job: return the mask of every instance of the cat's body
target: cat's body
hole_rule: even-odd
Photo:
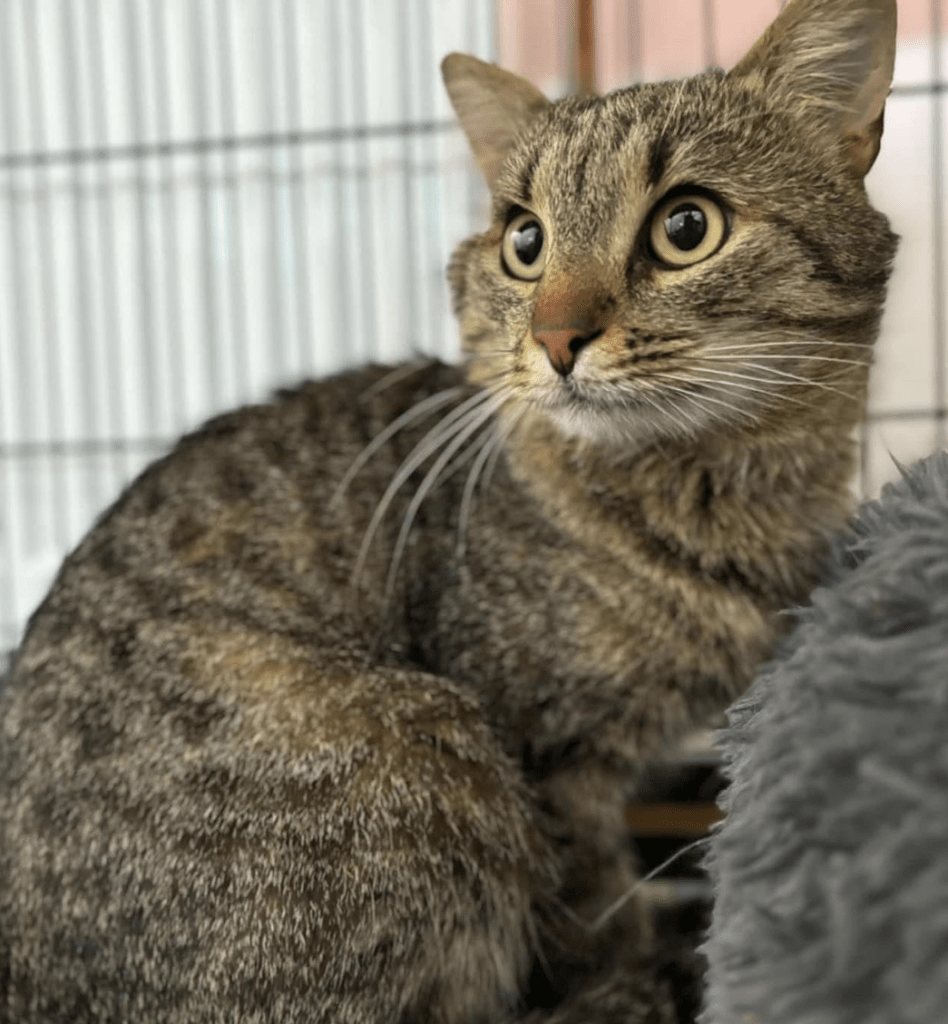
[[[650,973],[649,924],[634,899],[613,907],[634,880],[623,830],[624,782],[647,755],[723,706],[747,685],[778,632],[778,611],[806,596],[831,533],[846,521],[853,442],[894,239],[868,203],[860,180],[875,154],[888,78],[858,92],[863,107],[834,146],[767,93],[766,55],[781,51],[780,33],[742,71],[547,107],[526,84],[458,58],[445,71],[453,99],[495,193],[495,226],[458,249],[450,276],[470,362],[466,371],[435,364],[357,370],[215,420],[142,475],[70,557],[19,650],[0,710],[0,1021],[476,1022],[524,1014],[529,971],[544,973],[544,1021],[671,1021],[670,1001]],[[670,269],[640,241],[655,205],[687,184],[728,212],[719,248],[686,268]],[[887,59],[895,12],[887,2],[796,0],[784,21],[863,19]],[[445,471],[423,499],[392,483],[416,450],[442,460]],[[515,278],[497,256],[544,254],[541,278]],[[482,98],[494,92],[500,120],[483,121]],[[509,249],[511,217],[534,213]],[[404,415],[403,424],[360,458],[368,443]],[[507,115],[513,150],[495,129]]]

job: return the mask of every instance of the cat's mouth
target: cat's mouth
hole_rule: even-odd
[[[631,439],[638,439],[649,433],[656,420],[654,403],[650,404],[642,395],[600,382],[579,381],[567,377],[533,395],[534,401],[567,436],[577,436],[601,442],[627,443]]]
[[[608,382],[579,380],[571,376],[558,380],[540,396],[541,404],[552,409],[566,409],[578,412],[584,410],[604,413],[625,410],[634,411],[654,408],[654,401],[649,401],[648,397],[625,386],[621,387]]]
[[[643,442],[658,437],[694,437],[722,418],[713,406],[709,408],[702,403],[701,388],[697,385],[689,388],[687,394],[664,395],[658,389],[646,391],[634,388],[627,382],[590,381],[565,378],[534,397],[535,401],[567,436],[580,436],[599,443],[624,445]]]

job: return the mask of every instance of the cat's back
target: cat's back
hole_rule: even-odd
[[[459,369],[432,361],[403,367],[370,366],[278,393],[270,403],[245,407],[216,418],[182,439],[168,456],[149,466],[102,517],[64,564],[52,590],[31,621],[13,676],[26,661],[31,669],[58,650],[68,649],[81,632],[88,645],[119,628],[119,622],[196,621],[213,617],[215,610],[237,612],[274,630],[290,630],[313,614],[312,602],[331,609],[336,591],[346,592],[346,603],[353,606],[350,584],[355,560],[373,512],[400,463],[443,411],[459,401],[464,392]],[[422,406],[421,413],[377,450],[342,489],[343,478],[369,443],[402,414]],[[369,561],[364,589],[371,613],[375,563]],[[396,494],[392,517],[396,516],[402,496]],[[426,414],[423,406],[438,395]]]
[[[279,393],[272,402],[221,415],[181,441],[168,456],[149,467],[102,517],[64,564],[50,592],[33,617],[0,696],[0,770],[4,794],[15,803],[27,792],[35,806],[36,766],[46,765],[49,780],[84,772],[127,770],[142,775],[208,742],[239,751],[238,726],[252,739],[254,708],[286,704],[290,716],[301,672],[319,671],[324,696],[332,694],[335,676],[367,668],[381,642],[381,661],[391,663],[408,645],[404,624],[383,593],[391,546],[407,498],[399,492],[368,549],[357,584],[352,575],[372,516],[400,464],[438,419],[438,408],[452,408],[465,394],[458,369],[431,362],[398,368],[371,366]],[[448,494],[438,494],[428,503],[429,529],[418,532],[415,547],[439,548],[451,518]],[[347,471],[382,429],[407,413],[409,420],[342,487]],[[16,780],[32,774],[21,792]]]

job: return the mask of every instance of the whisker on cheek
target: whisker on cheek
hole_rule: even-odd
[[[395,434],[415,421],[422,419],[464,394],[466,389],[460,386],[438,392],[419,402],[394,420],[383,429],[366,445],[353,462],[337,486],[329,502],[329,508],[336,506],[344,496],[354,478],[375,453],[381,449]]]
[[[371,543],[389,507],[400,489],[413,472],[441,447],[466,428],[470,417],[476,415],[482,405],[497,397],[490,391],[480,391],[463,402],[448,414],[433,428],[425,434],[402,464],[378,503],[365,532],[352,575],[353,583],[357,583],[363,572]]]
[[[413,524],[418,511],[426,496],[439,481],[443,471],[449,464],[452,458],[471,436],[481,429],[510,397],[505,393],[487,396],[490,400],[468,412],[459,422],[463,425],[431,467],[413,497],[404,515],[402,525],[394,546],[385,588],[385,597],[388,602],[394,592],[394,585],[397,572]]]

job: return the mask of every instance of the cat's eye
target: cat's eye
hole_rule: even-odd
[[[539,218],[531,212],[525,211],[514,217],[507,227],[504,234],[501,249],[504,268],[511,276],[525,280],[535,280],[540,277],[546,264],[548,247],[543,226]]]
[[[705,194],[679,193],[662,201],[655,210],[652,216],[649,238],[653,254],[662,262],[671,267],[680,268],[695,264],[714,254],[725,241],[728,225],[726,214],[717,202]]]

